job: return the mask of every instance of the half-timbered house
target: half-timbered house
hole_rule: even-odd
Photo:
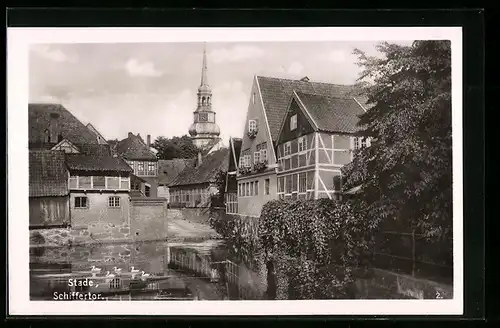
[[[226,214],[238,214],[238,186],[236,178],[239,158],[240,155],[242,139],[240,138],[230,138],[229,143],[229,160],[225,186],[225,192]]]
[[[237,179],[238,183],[238,215],[258,217],[264,204],[269,201],[278,198],[277,170],[278,162],[275,150],[281,126],[289,104],[294,91],[336,97],[342,97],[354,91],[352,86],[334,84],[310,81],[307,77],[300,80],[281,79],[273,77],[255,76],[251,91],[240,155]]]
[[[294,91],[290,99],[285,118],[282,122],[277,143],[278,173],[278,199],[316,199],[321,198],[340,199],[342,184],[341,170],[342,166],[352,161],[356,148],[368,146],[371,141],[357,137],[359,116],[365,112],[364,107],[353,97],[336,97],[298,92]]]

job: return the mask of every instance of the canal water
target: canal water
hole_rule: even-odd
[[[254,300],[267,299],[267,276],[258,256],[254,256],[251,262],[240,260],[241,256],[236,256],[240,250],[222,241],[211,240],[197,243],[188,243],[156,242],[132,244],[63,247],[30,247],[30,296],[32,300]]]

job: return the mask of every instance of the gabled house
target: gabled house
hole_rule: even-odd
[[[86,225],[90,222],[100,222],[104,221],[117,225],[129,222],[129,206],[130,176],[133,170],[122,159],[111,156],[91,156],[79,154],[68,154],[66,157],[66,163],[69,173],[70,206],[73,226]]]
[[[279,131],[294,91],[337,97],[343,97],[355,91],[352,86],[340,85],[317,82],[313,82],[306,78],[299,80],[294,80],[260,76],[255,76],[250,97],[240,155],[237,179],[238,183],[238,214],[246,216],[259,217],[263,204],[278,197],[277,172],[278,163],[275,149],[278,139]]]
[[[229,148],[222,148],[211,153],[204,157],[199,153],[197,161],[194,165],[186,167],[175,179],[169,186],[170,201],[171,207],[211,207],[211,196],[218,193],[217,179],[219,171],[227,171],[229,160]]]
[[[60,151],[40,150],[35,151],[29,150],[29,227],[33,228],[58,227],[70,225],[69,194],[68,181],[69,173],[66,166],[64,152]]]
[[[185,168],[194,164],[192,159],[172,159],[170,160],[158,160],[158,189],[157,193],[158,197],[166,198],[169,203],[170,199],[169,186],[175,179]]]
[[[147,136],[147,142],[145,142],[140,135],[135,135],[129,131],[127,138],[122,140],[117,143],[112,150],[114,155],[123,159],[127,162],[132,169],[134,175],[131,188],[133,191],[137,191],[146,197],[157,197],[158,179],[158,160],[155,154],[151,151],[150,146],[151,144],[150,135]]]
[[[357,136],[359,116],[365,112],[364,107],[353,97],[336,97],[314,94],[293,91],[278,137],[277,146],[278,170],[277,174],[278,182],[278,199],[316,199],[321,198],[340,199],[342,184],[341,170],[342,166],[352,161],[356,149],[370,145],[370,141]]]
[[[231,214],[238,214],[238,185],[236,177],[237,173],[240,153],[241,149],[242,139],[240,138],[230,138],[229,143],[229,149],[228,168],[226,176],[225,193],[226,213]]]
[[[30,190],[30,220],[33,226],[53,222],[75,226],[85,226],[91,223],[103,221],[118,223],[128,222],[128,217],[130,182],[130,174],[132,170],[123,159],[113,157],[109,145],[98,141],[97,136],[60,104],[30,104],[29,108]]]

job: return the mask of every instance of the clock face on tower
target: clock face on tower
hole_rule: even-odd
[[[199,122],[208,122],[208,113],[200,113],[198,114]]]

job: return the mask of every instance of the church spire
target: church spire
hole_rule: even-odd
[[[206,43],[204,43],[203,56],[202,71],[201,78],[201,82],[200,86],[208,85],[207,72],[207,68],[206,49]]]

